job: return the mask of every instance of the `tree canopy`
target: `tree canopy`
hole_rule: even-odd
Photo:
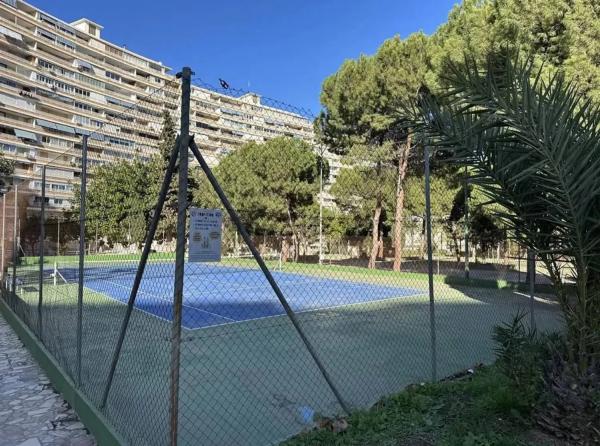
[[[343,156],[349,166],[359,166],[359,173],[345,173],[338,177],[339,185],[332,188],[338,204],[350,211],[372,216],[371,229],[374,238],[372,260],[376,255],[377,234],[386,223],[377,217],[392,218],[394,223],[403,221],[403,212],[415,213],[416,182],[421,181],[419,164],[422,157],[407,139],[411,132],[406,122],[405,104],[414,100],[420,87],[424,86],[434,91],[446,83],[445,71],[448,63],[463,64],[465,55],[474,60],[485,61],[489,54],[502,50],[529,54],[533,63],[545,76],[560,72],[580,85],[581,92],[597,104],[600,99],[600,7],[593,0],[465,0],[451,11],[447,21],[431,36],[415,33],[403,38],[393,37],[385,41],[374,55],[359,55],[354,59],[345,61],[336,72],[324,80],[321,95],[323,110],[316,122],[317,134],[321,141]],[[365,202],[347,207],[350,178],[377,177],[381,186],[390,172],[383,165],[396,167],[396,199],[372,200],[372,194],[363,197]],[[443,181],[456,183],[462,173],[447,169],[437,174],[453,177]],[[476,206],[480,222],[491,222],[485,205]],[[402,244],[395,240],[396,258]],[[405,194],[413,194],[412,198],[406,197],[408,210],[404,209]],[[482,240],[482,234],[472,233],[474,240]],[[399,239],[400,233],[395,233],[395,239]],[[397,257],[394,266],[399,264]]]
[[[291,237],[294,247],[294,256],[298,258],[299,252],[298,245],[303,217],[314,203],[319,190],[319,159],[313,149],[304,141],[287,137],[278,137],[263,143],[250,142],[224,158],[213,171],[248,229],[256,234],[272,234],[280,236]],[[209,185],[200,187],[194,197],[194,203],[204,206],[216,205],[213,190]]]

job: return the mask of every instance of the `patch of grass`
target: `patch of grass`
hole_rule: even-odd
[[[326,430],[308,432],[286,442],[285,446],[348,445],[481,446],[534,446],[527,439],[527,434],[532,426],[530,420],[531,402],[522,398],[511,380],[496,365],[476,370],[474,375],[458,380],[412,387],[395,396],[381,401],[370,410],[353,413],[348,419],[349,427],[347,431],[339,434]]]

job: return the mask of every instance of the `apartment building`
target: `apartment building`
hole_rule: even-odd
[[[70,206],[73,188],[80,175],[82,135],[89,135],[88,143],[89,165],[108,163],[115,160],[149,156],[156,151],[164,113],[169,111],[177,123],[179,119],[179,83],[171,73],[171,68],[102,39],[102,26],[88,19],[66,23],[23,1],[17,0],[0,0],[0,149],[7,158],[16,160],[15,178],[33,191],[30,206],[39,206],[41,199],[41,166],[47,165],[46,201],[49,211],[60,211]],[[259,95],[251,93],[239,95],[193,86],[191,130],[209,163],[214,165],[224,156],[249,141],[261,141],[283,135],[300,138],[314,145],[314,137],[311,120],[297,113],[264,103]],[[340,162],[330,155],[330,163],[335,174]]]

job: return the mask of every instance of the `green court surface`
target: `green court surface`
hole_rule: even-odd
[[[340,408],[287,317],[277,316],[227,325],[183,331],[181,350],[179,418],[180,445],[274,444],[310,427],[316,416],[340,413]],[[431,379],[431,349],[429,305],[426,276],[382,271],[371,272],[356,268],[338,268],[300,265],[295,267],[304,274],[324,275],[331,278],[409,287],[422,290],[422,294],[298,314],[300,324],[348,406],[365,409],[382,397],[399,391],[406,386]],[[137,310],[133,314],[114,382],[104,414],[131,444],[160,445],[168,442],[171,323]],[[438,378],[444,377],[477,364],[493,361],[492,327],[529,308],[529,297],[515,290],[444,284],[441,279],[435,283]],[[100,402],[126,306],[102,294],[85,288],[83,309],[82,368],[82,389],[97,406]],[[71,377],[76,375],[77,283],[53,285],[49,279],[44,286],[43,341]],[[535,302],[536,321],[540,330],[560,329],[559,307],[549,298],[538,297]],[[23,283],[17,292],[30,326],[37,326],[37,283]]]

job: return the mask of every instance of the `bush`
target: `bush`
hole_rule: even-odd
[[[593,365],[586,370],[578,370],[577,365],[567,360],[567,347],[564,338],[557,334],[550,335],[540,334],[534,329],[525,325],[526,313],[518,313],[511,322],[495,327],[493,338],[496,343],[497,367],[513,384],[515,395],[523,403],[519,409],[521,415],[530,414],[532,408],[535,422],[544,430],[558,438],[566,440],[569,444],[585,446],[600,445],[600,364]],[[509,399],[504,403],[515,408],[515,402]],[[496,403],[503,403],[501,397]]]
[[[529,407],[533,407],[543,384],[543,367],[546,351],[544,347],[545,337],[539,336],[535,328],[529,327],[524,323],[527,313],[520,312],[509,322],[494,328],[493,339],[497,345],[495,351],[497,358],[497,366],[513,383],[521,397]]]
[[[600,445],[600,363],[583,371],[576,370],[576,366],[566,360],[562,354],[556,354],[547,363],[544,375],[545,389],[540,399],[540,403],[535,415],[536,423],[546,431],[559,438],[567,440],[569,444],[585,446]]]

